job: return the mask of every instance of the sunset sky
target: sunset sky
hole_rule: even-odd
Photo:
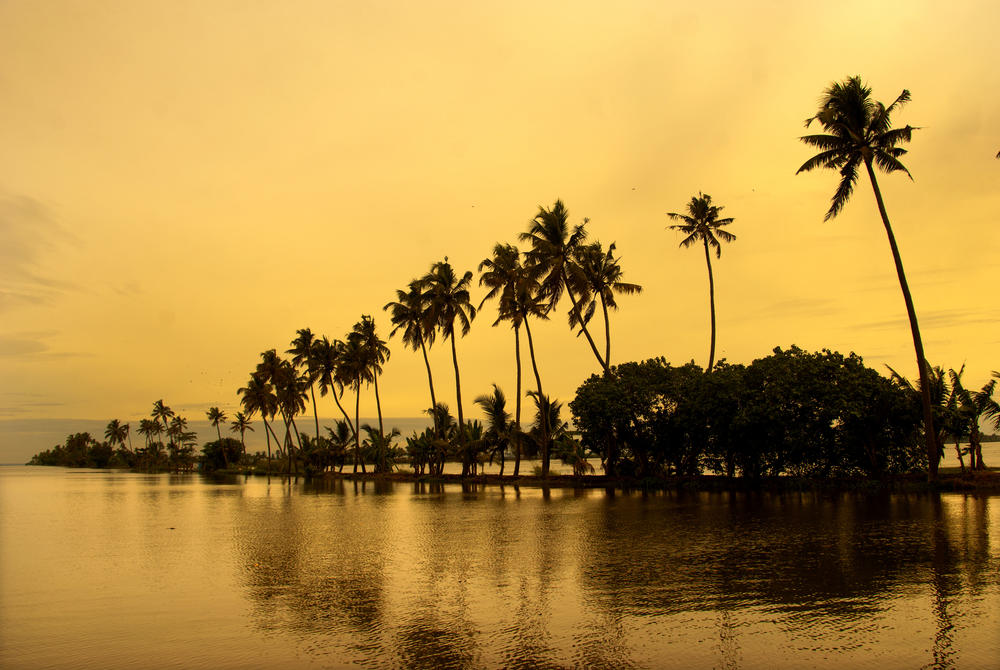
[[[662,355],[674,363],[707,363],[709,336],[707,273],[701,249],[680,249],[665,212],[681,210],[701,190],[725,207],[737,239],[715,264],[719,357],[746,363],[780,345],[855,351],[883,373],[886,363],[912,377],[916,368],[903,302],[870,185],[863,178],[842,216],[822,222],[838,178],[834,172],[794,173],[813,152],[797,140],[828,83],[859,73],[886,104],[907,87],[914,99],[894,117],[894,125],[918,125],[905,162],[913,176],[885,175],[880,181],[910,281],[929,360],[946,368],[966,365],[969,385],[981,386],[1000,365],[1000,225],[999,3],[993,2],[841,2],[835,6],[796,2],[531,2],[143,1],[3,0],[0,14],[0,419],[139,419],[158,398],[193,419],[213,404],[235,412],[237,393],[265,348],[287,349],[298,327],[340,338],[363,313],[373,314],[386,337],[390,323],[381,305],[445,255],[459,271],[473,270],[497,242],[513,242],[541,206],[563,198],[575,223],[589,216],[591,238],[616,244],[628,280],[645,286],[642,296],[623,298],[612,322],[613,363]],[[490,328],[496,310],[489,304],[458,347],[466,407],[494,381],[513,394],[513,334],[507,327]],[[584,340],[571,334],[561,313],[535,332],[545,390],[565,402],[598,366]],[[422,359],[395,339],[380,387],[386,416],[417,416],[428,403]],[[455,407],[450,350],[439,341],[431,353],[439,396]],[[374,399],[364,395],[361,415],[374,415]]]

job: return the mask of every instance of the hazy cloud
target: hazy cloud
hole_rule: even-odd
[[[69,284],[52,279],[44,274],[43,261],[46,253],[65,243],[73,241],[75,237],[58,224],[50,211],[42,202],[26,196],[0,193],[0,311],[5,311],[19,304],[36,304],[45,302],[55,295],[69,289]]]
[[[955,309],[924,312],[917,315],[921,326],[933,328],[946,328],[962,326],[985,325],[995,326],[1000,320],[1000,310],[964,310]],[[850,328],[859,329],[886,330],[904,328],[908,327],[908,319],[904,318],[856,323]]]
[[[10,359],[15,358],[21,361],[73,358],[91,356],[92,354],[81,352],[53,351],[46,340],[58,335],[58,331],[46,331],[22,332],[9,334],[0,334],[0,359]]]

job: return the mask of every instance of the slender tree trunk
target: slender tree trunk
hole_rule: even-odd
[[[218,422],[216,423],[217,433],[219,442],[220,450],[222,451],[224,459],[224,465],[227,470],[229,469],[229,463],[225,448],[221,441],[221,433]]]
[[[605,361],[609,368],[611,365],[611,361],[610,326],[608,310],[603,294],[601,294],[600,299],[603,313],[606,338]]]
[[[133,445],[131,439],[131,434],[130,429],[127,429],[126,434],[128,439],[129,445],[129,449],[134,455],[134,450]]]
[[[515,423],[513,433],[515,452],[514,477],[519,476],[519,472],[521,457],[521,418],[522,374],[520,353],[519,332],[519,326],[515,324],[515,351],[516,373],[516,402]],[[503,464],[501,467],[501,476],[503,472]]]
[[[378,376],[377,372],[373,375],[374,379],[374,386],[377,411],[379,426],[379,435],[381,440],[384,440],[384,436],[383,421],[380,404],[380,398],[377,380]]]
[[[312,382],[310,386],[310,391],[312,403],[314,411],[315,426],[317,443],[318,443],[320,435],[317,406],[315,397],[314,386],[315,386]]]
[[[706,239],[703,239],[706,257],[706,261],[708,270],[710,294],[711,335],[710,352],[708,365],[706,369],[706,373],[711,372],[714,362],[716,338],[716,321],[714,295],[714,281],[710,258],[709,246]]]
[[[355,443],[355,453],[354,472],[356,473],[360,460],[361,469],[362,473],[366,473],[364,460],[361,454],[359,430],[360,430],[359,421],[360,390],[361,386],[360,375],[355,382],[357,383],[356,396],[355,427],[354,431]]]
[[[965,472],[965,466],[962,451],[960,445],[960,440],[956,435],[955,448],[956,452],[960,465],[960,470],[963,475]]]
[[[432,403],[431,408],[432,410],[431,415],[434,426],[434,432],[436,436],[440,436],[437,423],[436,408],[437,405],[429,360],[425,343],[422,334],[418,330],[418,336],[423,356],[428,377],[429,386]]]
[[[533,340],[527,318],[524,319],[524,324],[528,338],[529,350],[533,372],[536,382],[536,390],[540,396],[542,393],[542,384],[540,380],[540,376],[538,370],[533,345]]]
[[[262,412],[261,416],[265,427],[265,434],[267,442],[267,473],[270,477],[271,469],[271,433],[273,432],[268,423],[266,417]]]
[[[354,423],[351,420],[349,415],[343,407],[340,402],[335,388],[331,384],[331,393],[338,408],[342,413],[345,420],[351,429],[352,434],[356,434]]]
[[[457,361],[457,352],[455,340],[454,323],[452,320],[450,337],[452,347],[454,371],[455,371],[457,406],[458,418],[458,435],[463,464],[462,472],[462,476],[468,476],[470,462],[466,448],[464,416],[462,403],[459,367]]]
[[[875,196],[880,214],[887,234],[898,278],[903,295],[909,321],[918,365],[925,432],[925,441],[928,459],[928,480],[934,482],[937,478],[940,454],[935,436],[926,361],[913,301],[909,290],[899,252],[890,224],[870,159],[865,159],[865,163]]]
[[[564,268],[561,272],[564,286],[572,304],[572,312],[575,316],[594,354],[605,373],[608,373],[608,364],[601,356],[592,337],[591,336],[583,320],[582,315],[572,291],[569,286],[568,280]]]

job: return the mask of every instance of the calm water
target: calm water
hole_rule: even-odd
[[[591,491],[496,488],[463,490],[460,486],[307,484],[258,479],[215,482],[192,475],[148,475],[42,468],[0,467],[0,668],[542,667],[843,668],[996,667],[1000,644],[1000,498],[958,495],[686,494],[628,495]]]

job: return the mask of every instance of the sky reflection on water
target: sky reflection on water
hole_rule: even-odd
[[[754,494],[680,493],[637,494],[450,485],[202,479],[195,475],[145,475],[2,467],[0,487],[0,666],[14,668],[67,667],[723,667],[989,667],[1000,654],[1000,550],[994,498],[959,495]]]

